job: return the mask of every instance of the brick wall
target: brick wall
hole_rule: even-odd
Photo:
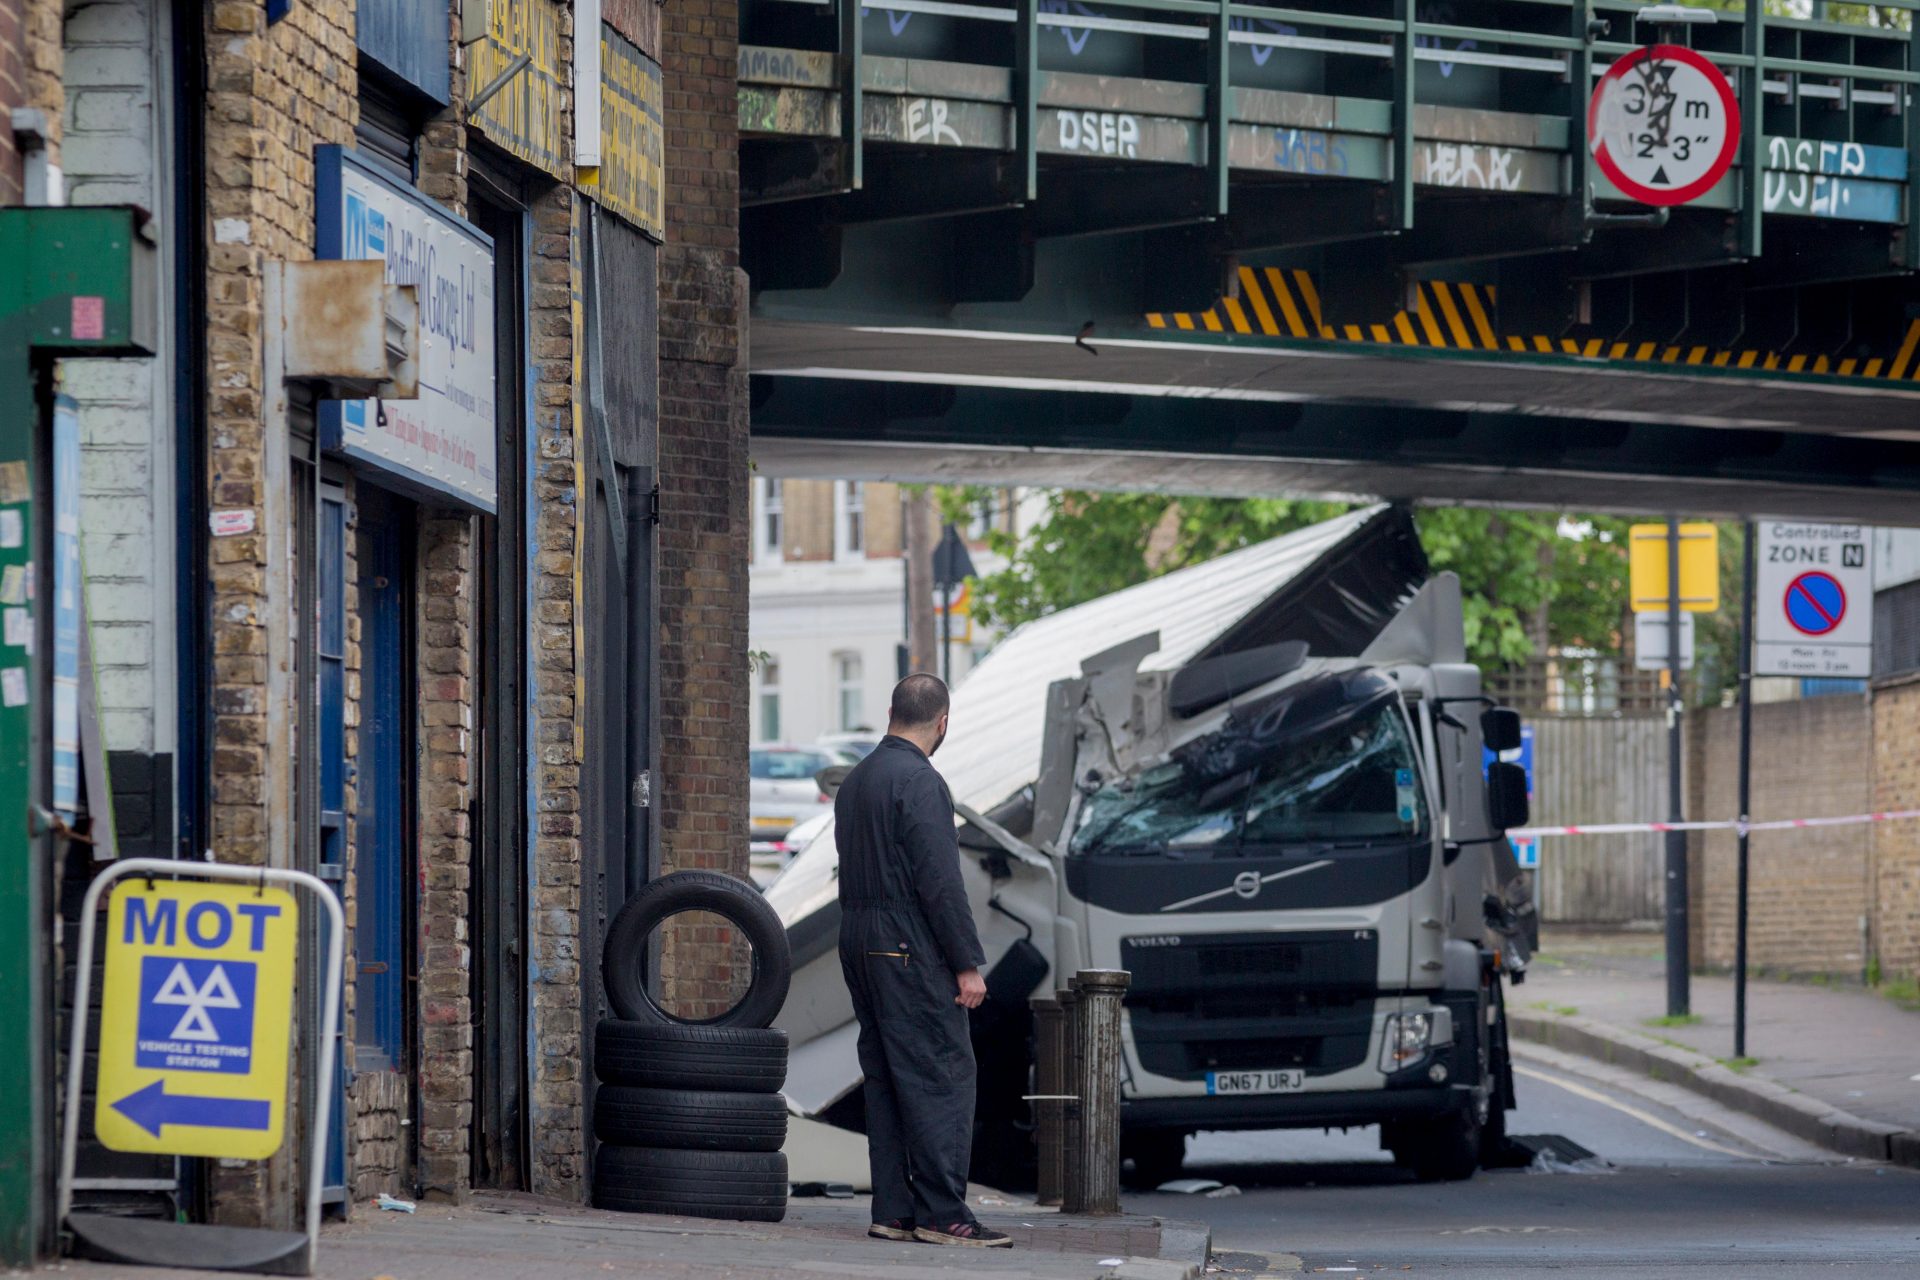
[[[667,243],[661,253],[660,366],[660,642],[663,864],[668,870],[702,866],[744,875],[748,841],[746,751],[750,728],[747,661],[748,466],[744,336],[747,289],[738,268],[737,6],[725,0],[679,0],[662,11],[661,54],[665,77]],[[663,995],[691,1008],[725,999],[729,985],[729,948],[719,939],[696,939],[690,929],[668,931],[663,956]]]
[[[1877,825],[1872,832],[1874,941],[1881,968],[1888,976],[1920,977],[1920,822],[1904,821]],[[1920,808],[1920,674],[1877,685],[1872,696],[1873,736],[1873,809],[1881,811]]]
[[[900,486],[890,483],[869,483],[864,486],[864,501],[866,528],[866,553],[869,558],[896,558],[903,551],[903,510]]]
[[[1754,969],[1859,977],[1865,963],[1860,922],[1867,915],[1872,834],[1865,825],[1755,833],[1750,837],[1749,962]],[[1872,728],[1866,699],[1856,696],[1830,696],[1755,706],[1753,715],[1752,818],[1758,820],[1865,813],[1872,805]],[[1713,968],[1731,968],[1735,953],[1736,839],[1732,832],[1696,833],[1692,847],[1696,874],[1693,907],[1702,963]],[[1737,817],[1738,710],[1718,708],[1695,713],[1689,730],[1698,737],[1699,797],[1688,817],[1720,819]]]
[[[833,481],[807,479],[788,479],[782,485],[784,509],[783,528],[783,558],[789,562],[832,560],[835,549],[835,533]]]

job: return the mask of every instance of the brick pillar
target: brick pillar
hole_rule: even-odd
[[[738,266],[737,8],[724,0],[684,0],[663,10],[662,59],[665,74],[667,242],[661,253],[659,622],[663,864],[667,869],[713,868],[744,876],[748,843],[746,749],[749,737],[747,649],[748,417],[743,363],[746,292]],[[720,935],[669,930],[663,958],[663,995],[690,1005],[724,999],[730,976],[730,946]]]
[[[313,152],[321,143],[351,143],[358,112],[353,5],[295,5],[285,19],[269,28],[262,0],[213,0],[205,8],[208,61],[205,111],[208,257],[207,302],[208,401],[205,407],[210,505],[215,509],[252,511],[259,529],[253,536],[213,539],[209,569],[212,592],[212,848],[221,862],[260,863],[267,859],[270,830],[286,830],[294,816],[280,808],[289,761],[269,762],[269,649],[291,643],[286,619],[268,606],[268,560],[287,554],[287,495],[266,493],[266,386],[261,337],[264,264],[311,258],[314,223]],[[214,1217],[225,1224],[287,1227],[293,1224],[295,1157],[285,1153],[268,1164],[209,1168]]]
[[[536,1037],[530,1069],[531,1189],[537,1193],[579,1198],[583,1192],[582,1061],[579,919],[581,861],[580,764],[583,749],[576,712],[575,633],[577,455],[573,371],[576,295],[572,249],[577,203],[570,188],[555,187],[535,200],[529,330],[533,345],[535,469],[533,503],[536,533],[532,589],[534,614],[534,717],[537,831],[534,842],[535,900],[532,906],[532,976],[530,996]]]
[[[419,904],[420,1127],[418,1180],[427,1196],[437,1199],[463,1200],[470,1189],[473,1052],[468,886],[472,851],[470,820],[472,793],[475,570],[474,518],[463,513],[423,513],[419,526],[419,682],[422,779],[418,842],[422,889]]]

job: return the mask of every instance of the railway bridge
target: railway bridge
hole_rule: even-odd
[[[1759,8],[1674,15],[1585,0],[1335,0],[1307,9],[1209,0],[742,0],[738,64],[743,259],[751,275],[754,454],[781,473],[1250,492],[1290,489],[1650,510],[1822,515],[1911,524],[1920,510],[1920,211],[1909,188],[1916,154],[1914,0],[1779,18]],[[1692,45],[1731,81],[1742,133],[1732,168],[1688,205],[1658,212],[1627,200],[1591,155],[1587,101],[1607,66],[1657,39]]]

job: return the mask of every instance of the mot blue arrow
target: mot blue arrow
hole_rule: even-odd
[[[154,1082],[112,1103],[113,1108],[158,1139],[167,1124],[243,1130],[266,1130],[270,1125],[271,1103],[267,1101],[166,1093],[165,1079]]]

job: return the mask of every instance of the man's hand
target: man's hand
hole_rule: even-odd
[[[984,1001],[986,994],[986,985],[977,968],[970,968],[956,974],[958,993],[954,1002],[968,1009],[976,1008]]]

